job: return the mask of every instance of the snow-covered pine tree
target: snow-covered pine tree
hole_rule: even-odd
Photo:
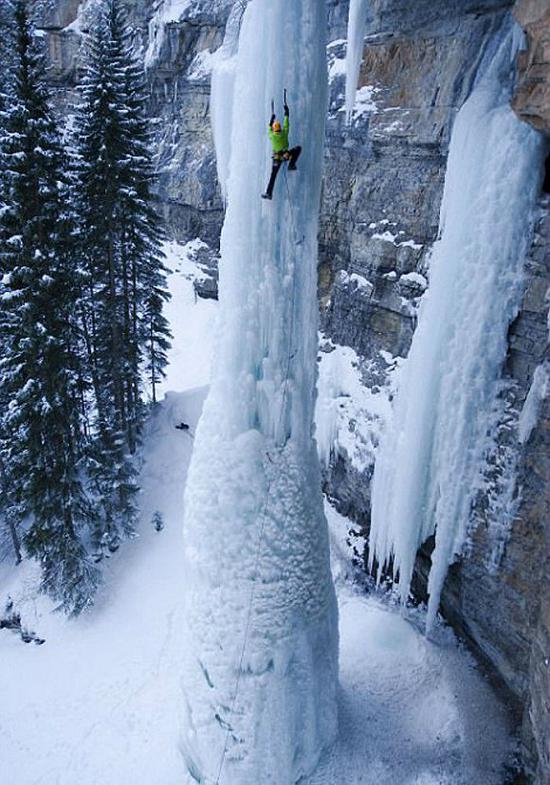
[[[12,0],[3,0],[0,4],[0,67],[2,75],[2,79],[0,82],[0,127],[2,124],[2,115],[7,105],[7,97],[11,94],[13,87],[14,41],[14,29],[13,6]]]
[[[145,110],[146,95],[144,74],[131,48],[129,31],[118,0],[102,0],[95,5],[95,18],[88,37],[82,99],[77,118],[75,141],[79,158],[78,170],[82,245],[81,251],[87,278],[87,299],[83,314],[83,329],[86,334],[97,410],[96,438],[93,455],[98,494],[104,506],[104,516],[95,536],[98,555],[117,549],[120,539],[132,533],[135,514],[134,502],[136,487],[133,457],[138,446],[145,414],[144,370],[157,383],[165,367],[169,330],[161,310],[167,298],[159,219],[151,206],[150,189],[152,174],[149,133]]]
[[[111,22],[113,38],[126,63],[127,135],[129,153],[124,173],[125,188],[122,194],[123,204],[123,214],[129,217],[123,242],[126,256],[131,262],[131,276],[134,288],[132,298],[135,304],[131,330],[138,347],[138,356],[144,367],[153,402],[156,402],[156,387],[164,376],[171,336],[168,322],[163,313],[165,304],[169,298],[166,281],[166,270],[162,248],[163,234],[160,218],[152,203],[151,186],[154,174],[151,152],[152,142],[149,122],[146,115],[147,85],[143,64],[136,58],[131,45],[132,35],[125,21],[124,12],[115,0],[111,4]]]
[[[164,271],[149,270],[149,292],[145,302],[140,323],[141,327],[140,334],[144,343],[145,368],[147,380],[149,384],[153,403],[157,403],[157,385],[165,376],[165,368],[167,364],[167,353],[170,346],[170,330],[168,321],[164,315],[164,305],[169,296],[166,290],[166,280]]]
[[[6,112],[13,89],[14,63],[14,29],[13,6],[11,0],[5,0],[0,5],[0,71],[2,78],[0,85],[0,138],[4,135]],[[20,517],[14,507],[14,498],[9,484],[8,473],[4,467],[0,453],[0,514],[2,523],[0,523],[0,549],[4,550],[4,540],[10,540],[17,564],[21,561],[21,544],[17,524]],[[6,198],[3,192],[4,181],[0,177],[0,222],[6,208]],[[3,410],[7,402],[0,388],[0,406]],[[0,356],[3,356],[3,338],[0,332]]]
[[[24,538],[28,553],[38,559],[42,568],[42,587],[69,613],[77,613],[90,604],[98,582],[98,571],[88,557],[83,542],[89,521],[89,506],[81,481],[84,450],[81,422],[81,385],[79,336],[76,327],[78,295],[74,272],[73,221],[65,173],[67,164],[42,80],[42,66],[34,45],[24,0],[17,0],[15,8],[15,82],[0,140],[2,189],[5,202],[0,230],[1,312],[2,355],[0,361],[0,387],[3,399],[0,414],[0,455],[5,485],[13,496],[11,508],[28,517],[30,522]]]

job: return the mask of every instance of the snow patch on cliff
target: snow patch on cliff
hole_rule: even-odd
[[[201,81],[208,79],[215,65],[216,59],[216,53],[213,53],[206,49],[197,53],[191,64],[187,76],[188,81]]]
[[[193,283],[204,278],[204,273],[195,261],[195,253],[205,244],[198,238],[182,246],[176,241],[165,243],[166,265],[169,269],[168,284],[171,298],[165,307],[165,314],[170,324],[173,336],[168,355],[168,365],[166,378],[159,384],[159,391],[161,395],[170,391],[202,387],[209,383],[211,371],[211,359],[213,351],[213,334],[218,304],[212,300],[205,300],[196,296]]]
[[[352,113],[353,121],[365,115],[378,113],[378,107],[374,100],[374,97],[380,90],[372,85],[365,85],[357,90]]]

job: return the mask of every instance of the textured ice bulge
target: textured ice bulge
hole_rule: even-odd
[[[383,438],[375,470],[373,486],[371,557],[383,565],[393,558],[403,600],[408,596],[417,549],[435,531],[435,545],[429,582],[428,629],[434,621],[448,567],[461,552],[467,537],[472,500],[478,484],[488,426],[507,349],[507,330],[519,307],[523,285],[523,267],[542,170],[543,147],[540,135],[514,115],[509,105],[517,41],[515,31],[502,30],[490,64],[456,118],[451,141],[440,223],[440,240],[436,243],[431,261],[430,286],[422,304],[419,320],[394,406],[393,420]]]
[[[329,566],[328,533],[322,505],[320,473],[313,431],[317,342],[316,266],[318,218],[327,93],[325,34],[326,12],[324,0],[252,0],[244,14],[235,64],[231,154],[227,186],[228,202],[221,243],[220,310],[212,384],[197,431],[186,494],[184,527],[187,636],[183,680],[185,713],[181,747],[191,775],[201,782],[243,785],[290,785],[314,769],[323,750],[333,741],[336,732],[337,610]],[[281,170],[272,203],[261,200],[272,165],[267,129],[272,97],[280,114],[284,87],[290,103],[291,143],[305,146],[296,173]]]
[[[350,123],[352,118],[355,104],[361,63],[363,55],[365,34],[367,21],[368,0],[350,0],[347,37],[346,68],[346,112],[347,122]]]

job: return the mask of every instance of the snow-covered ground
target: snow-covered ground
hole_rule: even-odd
[[[505,714],[488,685],[476,669],[471,658],[459,644],[451,630],[442,624],[436,627],[429,640],[423,635],[425,612],[422,608],[402,610],[387,597],[368,595],[353,583],[349,549],[346,538],[349,522],[326,504],[332,543],[332,566],[338,594],[340,615],[340,676],[339,737],[335,749],[322,763],[309,785],[503,785],[502,763],[511,748],[510,731]]]
[[[193,261],[193,254],[203,244],[197,239],[181,247],[176,241],[165,244],[166,262],[167,266],[172,272],[169,278],[169,287],[172,296],[166,307],[166,316],[171,326],[173,336],[167,375],[159,387],[159,395],[169,391],[182,391],[208,385],[210,378],[210,366],[212,354],[213,326],[216,313],[216,301],[197,298],[192,283],[203,274]]]
[[[26,624],[47,640],[43,645],[25,644],[13,632],[0,630],[0,785],[180,785],[185,774],[178,749],[182,634],[180,603],[186,577],[181,568],[182,497],[193,444],[192,436],[173,427],[183,421],[195,428],[206,389],[192,389],[207,382],[215,302],[195,301],[187,252],[173,244],[169,249],[170,284],[174,296],[170,308],[175,347],[164,390],[171,390],[151,418],[146,436],[140,537],[128,544],[106,565],[105,585],[92,612],[72,621],[52,612],[50,602],[35,595],[36,576],[30,564],[16,570],[0,564],[0,601],[9,590],[23,610]],[[333,539],[333,570],[339,595],[341,648],[340,729],[337,745],[306,785],[503,785],[498,769],[510,746],[506,718],[489,689],[447,629],[436,627],[432,641],[422,637],[420,611],[404,617],[391,603],[365,595],[350,582],[353,573],[345,543],[348,522],[326,506]],[[150,519],[157,510],[163,516],[165,529],[155,532]]]

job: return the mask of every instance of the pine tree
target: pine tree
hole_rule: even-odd
[[[168,322],[162,311],[169,297],[166,286],[166,269],[163,262],[162,243],[164,238],[159,217],[152,205],[151,190],[153,167],[150,153],[152,142],[146,114],[147,88],[143,66],[133,55],[130,43],[130,35],[117,0],[111,0],[109,13],[111,30],[117,53],[124,65],[126,106],[126,157],[123,174],[122,211],[128,218],[125,235],[122,240],[126,258],[130,261],[132,288],[131,300],[134,306],[130,327],[130,333],[137,349],[134,357],[136,380],[138,376],[138,363],[143,361],[153,401],[156,402],[156,387],[164,377],[170,334]],[[137,388],[134,395],[140,397]]]
[[[104,0],[97,5],[95,21],[88,42],[82,100],[76,126],[82,243],[81,250],[86,275],[85,302],[82,315],[96,404],[96,439],[93,454],[95,482],[104,507],[104,516],[95,536],[98,553],[114,550],[122,538],[131,535],[135,516],[136,472],[133,461],[139,442],[145,415],[143,374],[150,376],[153,393],[165,367],[169,332],[162,310],[167,297],[161,244],[162,238],[159,219],[151,205],[150,187],[152,178],[149,131],[145,115],[145,77],[132,51],[123,12],[117,0]]]
[[[6,110],[7,98],[12,92],[13,82],[14,48],[13,50],[14,38],[13,34],[14,28],[14,14],[13,3],[9,0],[2,0],[0,7],[0,66],[2,74],[2,79],[0,83],[0,113]]]
[[[3,194],[5,201],[0,237],[1,300],[0,329],[3,344],[0,365],[0,386],[3,398],[0,416],[0,458],[8,487],[18,492],[11,506],[32,520],[24,538],[27,551],[42,563],[42,587],[69,612],[79,612],[90,603],[98,582],[98,573],[88,557],[83,543],[91,512],[82,484],[84,454],[82,416],[82,374],[80,370],[80,340],[76,321],[79,293],[78,276],[74,274],[74,233],[67,178],[67,163],[41,78],[42,65],[34,48],[24,0],[17,0],[15,11],[16,47],[15,87],[11,105],[5,113],[5,131],[1,137]]]
[[[13,95],[14,59],[14,28],[13,5],[11,0],[5,0],[0,6],[0,70],[2,77],[0,84],[0,139],[5,135],[6,111]],[[21,561],[21,544],[17,524],[20,517],[9,482],[9,474],[4,466],[0,453],[0,515],[5,525],[5,531],[0,531],[0,535],[7,535],[12,544],[17,564]],[[0,221],[2,221],[7,208],[6,203],[7,195],[4,188],[4,181],[0,177]],[[7,403],[6,396],[0,388],[0,406],[3,411]],[[0,356],[4,355],[3,335],[0,331]]]

